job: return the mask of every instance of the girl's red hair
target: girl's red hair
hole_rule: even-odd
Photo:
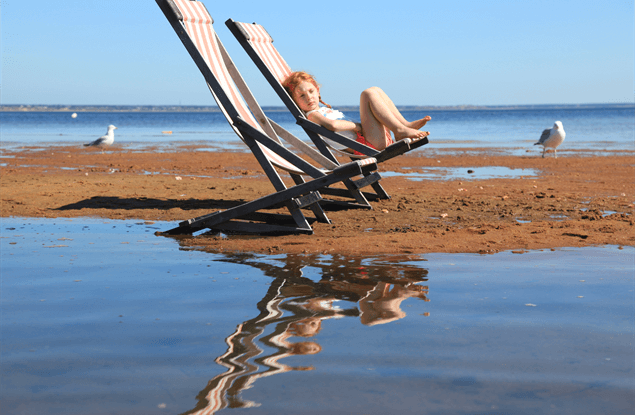
[[[312,83],[315,87],[319,89],[319,86],[313,76],[305,72],[301,71],[291,73],[282,83],[282,85],[293,98],[293,92],[298,85],[303,82],[307,81]]]
[[[313,76],[303,71],[297,71],[290,74],[282,83],[282,85],[293,99],[294,95],[293,93],[296,87],[303,82],[307,81],[311,83],[319,90],[319,85]],[[322,101],[320,96],[320,102],[331,109],[331,106]]]

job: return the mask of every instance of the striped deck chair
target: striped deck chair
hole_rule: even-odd
[[[305,115],[298,107],[281,84],[292,72],[289,66],[273,44],[273,40],[263,26],[255,23],[251,24],[238,22],[230,19],[225,22],[228,27],[268,81],[300,125],[322,153],[328,155],[327,146],[337,151],[346,150],[345,154],[351,157],[355,157],[349,150],[355,150],[362,153],[362,157],[372,156],[376,158],[379,163],[429,143],[427,137],[420,139],[405,139],[392,144],[382,151],[378,151],[323,127],[308,120]]]
[[[213,20],[203,4],[194,0],[155,0],[201,72],[213,96],[232,128],[253,153],[277,192],[223,211],[219,211],[182,222],[177,227],[162,234],[186,234],[205,229],[246,233],[312,233],[312,228],[300,209],[308,207],[312,209],[318,221],[330,223],[320,204],[323,200],[321,194],[330,190],[328,186],[340,182],[345,183],[348,189],[332,189],[347,192],[358,201],[368,203],[358,189],[368,184],[368,176],[353,182],[351,178],[373,172],[377,167],[374,157],[364,162],[353,162],[341,165],[330,160],[310,146],[289,134],[284,134],[284,139],[290,141],[322,167],[316,167],[284,146],[235,67],[213,28]],[[294,186],[286,187],[276,168],[287,171],[295,182]],[[259,211],[276,207],[286,205],[290,215],[278,215]]]

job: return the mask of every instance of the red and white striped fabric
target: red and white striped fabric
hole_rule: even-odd
[[[252,24],[239,22],[233,22],[237,25],[248,35],[248,40],[252,48],[257,54],[281,85],[293,71],[291,69],[284,59],[273,45],[273,40],[264,27],[255,23]],[[351,157],[368,157],[358,152],[352,154],[338,144],[332,142],[328,142],[332,149],[344,155]],[[393,141],[389,130],[385,128],[387,140]]]
[[[262,131],[234,83],[228,71],[222,56],[218,40],[212,24],[213,20],[203,4],[199,1],[183,0],[173,0],[183,17],[182,25],[225,92],[227,96],[242,118],[258,130]],[[262,145],[258,144],[270,161],[277,166],[296,174],[306,174],[294,165]],[[225,109],[218,100],[216,101],[231,125],[232,121]]]
[[[278,52],[273,45],[273,41],[271,37],[261,25],[236,22],[250,37],[249,41],[252,43],[253,47],[263,61],[281,84],[292,72],[292,71],[286,62]]]

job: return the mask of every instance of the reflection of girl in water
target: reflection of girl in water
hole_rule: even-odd
[[[312,366],[290,366],[281,362],[285,357],[310,355],[320,353],[322,348],[317,341],[309,341],[321,332],[323,320],[348,316],[359,316],[362,323],[369,326],[397,320],[406,316],[399,306],[407,298],[416,297],[426,301],[427,287],[416,284],[425,280],[426,271],[413,267],[364,267],[346,258],[344,266],[335,259],[322,272],[322,279],[317,282],[302,276],[302,269],[308,264],[314,267],[320,267],[320,259],[288,255],[284,272],[268,263],[239,261],[269,272],[265,275],[275,276],[266,295],[257,305],[260,314],[238,326],[235,332],[226,338],[228,350],[214,361],[228,370],[214,377],[198,396],[199,405],[187,414],[212,414],[225,407],[240,408],[254,407],[260,404],[240,399],[241,391],[250,388],[257,379],[291,371],[314,370]],[[337,304],[348,304],[352,307],[342,309]]]
[[[406,298],[415,297],[428,301],[426,294],[425,287],[419,285],[405,286],[397,284],[391,285],[383,282],[377,284],[366,296],[359,301],[359,305],[361,313],[360,319],[362,324],[371,326],[379,324],[385,324],[405,317],[407,314],[400,309],[400,305]]]
[[[291,342],[288,340],[295,336],[308,338],[317,334],[321,328],[321,322],[319,318],[311,317],[290,323],[285,331],[281,335],[271,338],[271,342],[286,352],[273,355],[272,358],[267,360],[268,365],[276,364],[277,368],[283,371],[298,370],[314,370],[313,366],[305,367],[292,367],[279,363],[280,359],[290,356],[297,355],[310,355],[319,353],[322,349],[320,345],[316,342],[311,341]]]
[[[297,336],[304,337],[311,337],[318,333],[321,329],[321,318],[311,317],[290,324],[287,331],[292,334]]]

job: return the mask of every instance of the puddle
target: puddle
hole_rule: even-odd
[[[606,217],[618,213],[617,211],[603,210],[599,210],[595,209],[591,210],[587,208],[581,208],[580,211],[583,212],[589,212],[593,213],[598,212],[601,216],[602,217]],[[590,203],[588,202],[582,202],[585,203]]]
[[[550,215],[549,217],[555,221],[564,221],[570,218],[566,215]]]
[[[502,178],[526,178],[537,177],[539,173],[534,169],[516,169],[498,166],[487,166],[489,167],[465,168],[450,168],[442,167],[422,168],[421,171],[409,173],[391,172],[382,172],[381,176],[392,177],[396,176],[407,178],[414,181],[427,180],[482,180]]]
[[[435,254],[363,258],[323,255],[210,254],[171,239],[152,235],[174,223],[82,219],[36,219],[2,218],[0,238],[3,280],[1,296],[3,413],[233,413],[249,408],[249,414],[358,413],[370,414],[413,413],[413,407],[433,413],[627,413],[633,408],[633,367],[632,362],[634,248],[609,246],[578,249],[506,252],[484,256],[472,254]]]

